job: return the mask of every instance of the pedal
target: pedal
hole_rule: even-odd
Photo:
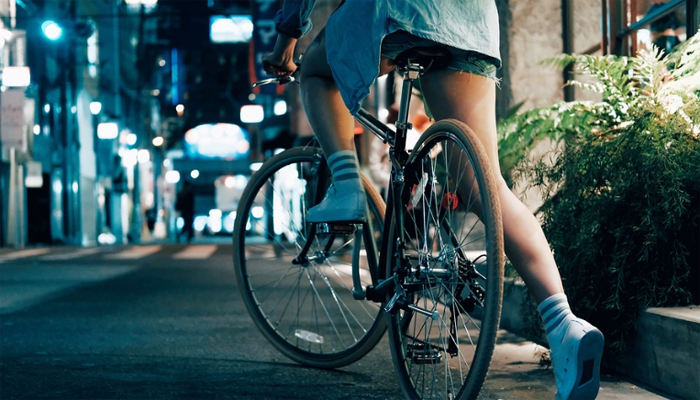
[[[438,351],[427,345],[423,343],[412,343],[407,345],[407,357],[411,359],[414,364],[437,364],[441,363],[442,359],[442,354]]]
[[[356,232],[357,228],[356,224],[342,223],[317,223],[317,233],[322,234],[335,234],[342,235],[353,234]]]

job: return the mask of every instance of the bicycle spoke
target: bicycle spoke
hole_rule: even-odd
[[[306,222],[306,212],[314,200],[323,196],[315,190],[326,190],[324,180],[328,172],[314,148],[295,148],[272,157],[253,176],[240,200],[234,231],[234,263],[243,299],[255,323],[270,342],[287,356],[303,364],[327,368],[344,366],[362,357],[381,339],[386,327],[379,318],[381,309],[372,303],[355,300],[352,295],[352,272],[350,256],[353,247],[364,243],[355,243],[354,238],[334,239],[333,235],[319,235],[312,224]],[[380,232],[384,207],[378,194],[370,186],[367,190],[370,213]],[[361,282],[371,282],[367,258],[366,252],[361,254]],[[253,215],[254,208],[265,212]],[[384,276],[383,272],[374,275]]]
[[[460,129],[451,122],[436,124],[420,140],[405,170],[405,191],[399,197],[403,203],[403,226],[392,225],[392,235],[404,238],[404,245],[390,251],[400,254],[399,266],[389,265],[387,271],[398,270],[401,287],[407,292],[407,301],[420,312],[403,309],[394,316],[390,327],[392,348],[402,386],[407,397],[423,399],[474,399],[484,379],[495,340],[502,278],[499,272],[497,253],[488,247],[490,241],[501,244],[488,235],[492,231],[492,203],[484,203],[484,193],[488,202],[493,191],[484,185],[480,169]],[[476,272],[474,262],[468,258],[475,249],[481,254],[486,254],[483,272]],[[438,128],[447,128],[446,134]]]

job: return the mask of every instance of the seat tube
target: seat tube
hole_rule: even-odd
[[[407,131],[412,128],[411,124],[408,121],[413,82],[419,75],[419,66],[414,64],[409,64],[406,70],[403,74],[403,81],[401,93],[401,98],[398,119],[396,123],[397,130],[397,134],[395,146],[395,151],[400,152],[404,151],[406,146],[406,139]]]

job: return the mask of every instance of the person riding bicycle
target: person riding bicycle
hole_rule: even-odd
[[[301,72],[301,96],[305,111],[330,167],[334,183],[321,203],[307,212],[309,222],[367,221],[365,196],[354,146],[354,116],[376,78],[394,69],[393,58],[411,48],[433,48],[450,54],[446,65],[429,69],[421,78],[421,86],[426,104],[436,120],[451,118],[465,122],[477,135],[487,152],[498,183],[507,256],[527,285],[539,305],[551,350],[558,400],[596,398],[599,388],[599,371],[603,348],[602,332],[585,321],[576,317],[570,309],[559,272],[547,241],[537,219],[507,186],[501,175],[498,160],[495,109],[496,71],[500,66],[498,14],[494,0],[416,0],[410,1],[346,0],[334,11],[324,29],[305,52]],[[294,51],[297,40],[311,30],[310,14],[315,0],[286,0],[275,19],[278,36],[273,52],[263,57],[265,69],[270,75],[287,76],[295,72]]]

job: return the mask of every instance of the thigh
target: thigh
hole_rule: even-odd
[[[456,119],[465,123],[474,131],[487,152],[491,165],[496,176],[500,176],[500,168],[498,163],[495,106],[495,80],[489,77],[448,69],[429,71],[421,78],[421,85],[428,107],[436,120],[451,118]]]
[[[327,77],[332,78],[332,73],[327,58],[325,34],[326,31],[324,27],[312,42],[302,56],[302,66],[301,71],[303,83],[303,76]]]

